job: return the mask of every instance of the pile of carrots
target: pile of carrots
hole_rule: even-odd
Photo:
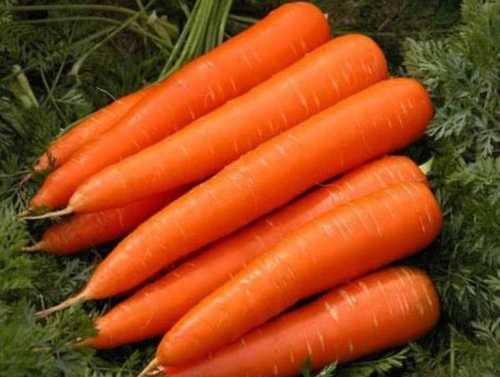
[[[255,25],[180,69],[166,80],[120,99],[86,118],[52,144],[33,170],[53,170],[29,205],[30,219],[72,215],[47,229],[41,241],[25,250],[40,250],[59,255],[69,255],[126,235],[99,265],[85,287],[67,301],[37,313],[40,317],[85,301],[124,295],[129,296],[96,320],[97,336],[81,341],[82,346],[110,348],[163,335],[157,354],[142,375],[159,370],[172,377],[283,377],[297,374],[308,357],[316,369],[333,362],[344,362],[405,343],[423,336],[437,322],[440,310],[436,291],[426,273],[413,268],[384,266],[423,250],[435,239],[441,228],[441,212],[423,171],[406,156],[386,156],[405,147],[421,137],[434,114],[428,94],[418,82],[409,78],[389,78],[384,53],[370,37],[354,34],[331,39],[328,23],[321,11],[309,3],[284,4]],[[300,300],[321,294],[316,300],[301,306]]]

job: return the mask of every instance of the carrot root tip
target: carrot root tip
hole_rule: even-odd
[[[31,173],[26,174],[20,181],[19,184],[20,188],[21,187],[29,181],[33,176],[33,174]]]
[[[26,209],[22,211],[16,215],[17,219],[21,219],[21,220],[28,216],[31,212],[31,210],[30,209]]]
[[[42,241],[35,243],[34,245],[22,247],[21,250],[25,252],[31,252],[40,251],[44,249],[45,247],[45,243]]]
[[[158,375],[162,371],[158,368],[159,364],[158,359],[154,358],[146,367],[137,377],[145,377]]]
[[[44,318],[48,316],[53,313],[86,301],[88,299],[84,296],[83,292],[79,294],[66,300],[59,304],[44,310],[38,311],[40,312],[35,313],[35,316],[39,318]]]
[[[36,220],[41,219],[52,218],[67,215],[73,213],[73,208],[69,206],[61,210],[46,213],[41,215],[30,216],[26,216],[20,217],[24,220]]]

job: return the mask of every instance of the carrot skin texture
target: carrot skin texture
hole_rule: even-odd
[[[182,190],[177,189],[164,193],[156,194],[142,200],[134,202],[122,207],[104,210],[102,211],[75,215],[66,221],[50,226],[45,232],[42,238],[43,250],[49,253],[59,255],[67,255],[74,254],[81,251],[116,239],[128,233],[156,212],[162,208],[181,194]]]
[[[412,160],[403,156],[389,156],[364,165],[333,182],[317,189],[283,208],[256,222],[218,241],[201,251],[199,255],[189,259],[178,267],[158,280],[148,285],[117,305],[96,321],[98,335],[84,343],[97,348],[110,348],[164,334],[190,309],[214,290],[219,287],[240,271],[250,262],[268,250],[289,233],[338,206],[401,182],[418,182],[427,183],[426,177]]]
[[[331,291],[312,303],[288,313],[256,330],[234,343],[217,352],[209,358],[178,368],[168,367],[164,368],[165,375],[169,377],[286,377],[298,375],[306,359],[311,357],[313,369],[318,369],[336,361],[342,363],[414,341],[428,332],[437,323],[440,313],[440,306],[436,290],[427,274],[417,269],[400,267],[385,269],[361,278]]]
[[[348,98],[301,124],[262,144],[225,168],[213,177],[193,189],[150,218],[124,239],[117,246],[98,267],[82,293],[87,299],[105,298],[124,292],[136,286],[166,266],[199,248],[228,234],[276,208],[280,207],[315,184],[359,166],[365,162],[404,147],[421,136],[432,116],[432,107],[428,95],[423,87],[413,79],[393,79],[376,84],[365,90]]]
[[[300,300],[377,269],[384,265],[416,253],[430,244],[441,230],[441,212],[433,194],[426,185],[419,183],[403,183],[364,197],[332,210],[307,224],[287,237],[262,256],[254,261],[231,280],[208,296],[186,314],[164,337],[158,349],[157,357],[162,365],[181,365],[203,357],[236,340],[246,333],[287,309]]]
[[[387,78],[387,65],[382,51],[372,39],[357,33],[336,38],[319,47],[300,60],[244,94],[195,121],[174,135],[116,164],[109,166],[87,180],[78,188],[70,200],[69,206],[76,211],[95,211],[124,204],[146,196],[205,179],[256,146],[347,97]]]
[[[76,152],[85,145],[95,140],[101,135],[109,130],[137,103],[151,91],[154,87],[148,87],[138,91],[117,99],[110,104],[87,117],[70,130],[59,137],[50,145],[46,153],[41,156],[34,167],[34,171],[44,171],[50,168],[57,168],[63,164]]]
[[[83,181],[104,168],[157,142],[185,126],[197,118],[211,111],[231,99],[240,95],[299,59],[308,52],[327,41],[331,37],[328,23],[320,9],[308,3],[299,2],[282,5],[256,24],[203,56],[187,64],[174,74],[158,85],[157,89],[137,104],[123,117],[118,125],[78,152],[62,167],[50,175],[31,203],[31,208],[42,207],[57,208],[66,205],[73,192]]]

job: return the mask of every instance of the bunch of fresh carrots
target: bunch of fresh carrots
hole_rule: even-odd
[[[439,318],[439,304],[434,287],[425,273],[411,268],[382,268],[427,247],[441,231],[441,212],[423,170],[407,157],[386,155],[406,147],[422,135],[432,117],[432,105],[424,88],[412,78],[389,78],[384,54],[373,40],[361,35],[347,35],[332,39],[326,17],[313,5],[299,2],[283,5],[252,27],[185,66],[164,81],[120,99],[80,122],[69,132],[57,139],[35,165],[34,171],[53,170],[32,201],[27,213],[56,210],[26,218],[42,218],[73,214],[69,219],[48,228],[41,241],[25,250],[41,250],[60,255],[71,254],[126,235],[98,267],[82,291],[61,304],[39,312],[40,317],[87,300],[101,299],[136,291],[96,321],[97,335],[79,344],[99,348],[108,348],[163,335],[156,357],[142,374],[163,370],[167,376],[236,377],[294,376],[309,357],[317,368],[332,362],[343,362],[414,340],[427,332]],[[145,286],[137,287],[183,257],[181,264]],[[309,304],[297,307],[297,301],[332,290]]]

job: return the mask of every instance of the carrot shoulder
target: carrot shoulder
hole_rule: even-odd
[[[291,312],[250,333],[236,342],[220,350],[210,357],[178,368],[168,367],[162,369],[167,377],[232,377],[236,376],[257,377],[286,377],[298,375],[308,357],[312,360],[312,368],[317,369],[334,362],[342,363],[414,341],[428,332],[436,323],[440,314],[440,306],[436,290],[427,274],[417,269],[400,267],[386,269],[361,278],[331,291],[312,303]]]
[[[34,245],[24,249],[27,251],[37,251],[42,250],[51,254],[64,255],[74,254],[81,251],[116,239],[128,233],[134,229],[141,223],[180,195],[183,190],[175,189],[167,192],[154,195],[118,208],[109,209],[97,212],[78,214],[63,222],[50,226],[44,233],[41,241]]]
[[[173,75],[158,85],[158,89],[145,97],[128,112],[113,129],[102,135],[95,141],[78,152],[63,166],[50,175],[31,203],[32,208],[42,207],[57,208],[65,205],[76,188],[86,179],[104,168],[153,144],[231,99],[241,94],[297,60],[330,38],[328,24],[322,12],[315,6],[305,3],[292,3],[281,6],[255,25],[206,54],[186,65]]]
[[[234,278],[208,296],[186,314],[164,337],[158,349],[157,357],[163,365],[181,365],[205,356],[237,339],[250,330],[257,327],[302,299],[362,275],[421,250],[432,242],[441,229],[441,213],[435,198],[426,185],[419,183],[402,183],[359,199],[332,210],[294,232],[243,270]]]
[[[341,178],[317,189],[283,208],[200,251],[199,255],[189,259],[157,281],[151,283],[117,305],[96,321],[98,332],[96,337],[86,340],[85,344],[100,348],[110,348],[164,334],[190,309],[210,293],[240,271],[255,258],[261,255],[290,233],[312,220],[338,206],[401,182],[426,182],[426,178],[417,165],[409,158],[402,156],[389,156],[367,164],[350,172]]]
[[[34,167],[34,171],[44,171],[53,168],[57,168],[64,164],[72,155],[85,145],[95,140],[101,135],[109,130],[137,103],[151,91],[154,87],[148,87],[123,97],[117,99],[107,106],[99,110],[85,118],[70,130],[59,137],[50,145],[46,153],[41,156]]]
[[[289,201],[317,183],[351,169],[377,157],[404,147],[421,136],[432,116],[432,108],[428,95],[423,87],[412,79],[395,79],[376,84],[356,94],[289,130],[262,144],[225,168],[213,177],[193,189],[150,218],[122,241],[101,263],[82,292],[58,308],[65,307],[76,301],[109,297],[126,291],[136,286],[176,260],[211,242],[228,234]]]
[[[373,40],[361,35],[353,34],[336,38],[324,44],[297,62],[251,90],[192,123],[180,132],[116,164],[110,166],[90,178],[79,187],[69,201],[69,207],[78,212],[94,211],[125,204],[151,194],[163,191],[206,178],[266,140],[288,129],[341,100],[377,82],[387,78],[387,66],[383,53]]]

